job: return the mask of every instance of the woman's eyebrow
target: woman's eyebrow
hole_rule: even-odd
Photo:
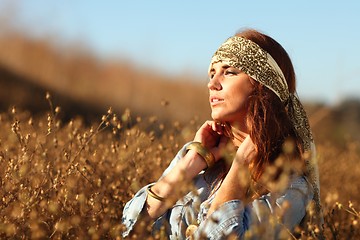
[[[231,67],[232,66],[226,65],[221,66],[221,69],[224,70],[225,70]],[[216,71],[214,67],[213,66],[209,71],[209,73],[217,72]]]

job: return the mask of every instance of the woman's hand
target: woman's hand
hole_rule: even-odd
[[[196,133],[194,139],[194,141],[201,142],[203,146],[207,148],[214,156],[216,161],[220,159],[221,155],[221,151],[220,150],[224,147],[225,147],[229,139],[224,134],[224,127],[219,123],[214,122],[216,121],[206,121],[199,129]]]
[[[238,149],[236,153],[235,161],[234,162],[238,164],[246,165],[250,164],[251,160],[255,158],[257,154],[255,145],[251,139],[250,135],[247,135],[247,136],[241,144]]]
[[[247,135],[244,140],[240,145],[238,149],[234,160],[230,168],[218,190],[216,195],[213,201],[207,214],[209,216],[219,207],[224,203],[233,200],[238,199],[242,201],[246,204],[250,200],[247,195],[249,187],[250,181],[250,175],[248,165],[253,158],[256,157],[256,148],[249,135]]]
[[[156,219],[175,203],[175,200],[183,196],[189,189],[187,189],[188,183],[191,183],[195,176],[196,176],[208,166],[204,158],[194,150],[190,149],[180,161],[162,178],[154,185],[150,189],[157,195],[168,200],[165,203],[156,199],[151,196],[147,198],[147,203],[146,214],[152,219]],[[223,133],[224,127],[212,121],[206,121],[198,130],[195,135],[194,141],[199,142],[211,152],[214,156],[217,162],[221,156],[220,154],[222,148],[226,146],[228,139]]]

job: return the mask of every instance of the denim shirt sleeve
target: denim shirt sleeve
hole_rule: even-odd
[[[207,218],[201,222],[195,234],[194,239],[223,239],[232,234],[238,237],[243,237],[246,231],[251,230],[250,239],[264,239],[262,238],[276,239],[283,224],[291,231],[295,226],[299,224],[305,215],[306,211],[306,207],[313,197],[313,192],[304,176],[295,178],[286,190],[280,195],[269,194],[264,195],[245,206],[241,200],[234,200],[226,202],[223,204]],[[282,216],[279,223],[270,224],[270,217]],[[258,229],[262,232],[257,232]]]
[[[138,219],[144,207],[147,198],[147,194],[148,194],[146,190],[147,187],[154,184],[155,183],[152,183],[145,186],[138,191],[130,201],[125,204],[123,211],[122,222],[126,229],[123,233],[123,238],[124,238],[129,235],[130,231],[132,230]],[[161,178],[168,174],[169,172],[176,164],[185,154],[185,150],[188,144],[190,144],[191,143],[186,143],[171,162],[160,178]]]
[[[313,197],[313,189],[304,176],[297,177],[290,183],[288,188],[281,194],[270,194],[264,195],[258,199],[254,200],[252,203],[252,207],[256,214],[256,221],[260,223],[268,221],[271,214],[275,214],[281,217],[281,223],[290,230],[293,230],[295,226],[299,224],[305,215],[307,206]]]

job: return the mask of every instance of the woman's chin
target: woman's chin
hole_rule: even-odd
[[[224,116],[217,114],[211,114],[212,119],[217,122],[222,122],[226,121],[224,117]]]

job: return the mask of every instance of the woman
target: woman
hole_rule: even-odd
[[[278,238],[285,227],[291,231],[298,225],[305,216],[308,203],[314,198],[316,212],[320,213],[318,180],[316,165],[310,161],[313,142],[306,114],[295,93],[295,74],[290,58],[282,46],[270,37],[255,30],[245,30],[230,38],[222,44],[213,56],[210,64],[208,89],[212,120],[205,122],[196,133],[193,142],[188,143],[182,148],[158,181],[143,188],[127,203],[123,211],[124,237],[130,234],[141,234],[144,230],[144,221],[153,222],[152,229],[166,235],[171,239],[198,239],[202,238],[219,239],[231,236],[241,237],[245,236]]]

